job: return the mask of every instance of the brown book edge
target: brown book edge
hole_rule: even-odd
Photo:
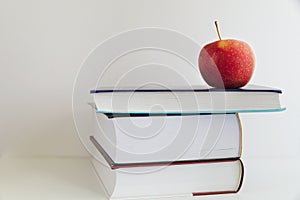
[[[230,191],[222,191],[206,192],[197,192],[191,194],[194,196],[199,196],[214,195],[227,194],[231,194],[239,192],[242,186],[244,178],[244,167],[243,163],[239,158],[238,160],[240,161],[241,165],[241,173],[238,186],[236,190]]]
[[[239,160],[239,157],[229,158],[214,159],[202,160],[196,160],[176,161],[166,161],[158,162],[130,163],[115,163],[112,159],[103,148],[97,141],[94,136],[90,136],[90,140],[98,151],[104,158],[112,170],[113,169],[127,168],[140,167],[160,166],[179,165],[193,164],[208,163],[226,162],[230,162],[234,161]]]

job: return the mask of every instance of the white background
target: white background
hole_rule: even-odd
[[[72,116],[72,96],[73,84],[81,64],[93,48],[110,36],[129,29],[140,27],[159,27],[172,29],[180,32],[199,42],[200,46],[217,39],[213,22],[216,18],[219,22],[223,38],[237,38],[248,42],[253,48],[256,55],[257,65],[251,83],[279,88],[283,90],[282,103],[288,110],[282,113],[266,114],[242,114],[244,141],[243,158],[296,158],[300,155],[299,115],[300,107],[298,103],[299,97],[300,49],[300,0],[276,1],[245,1],[231,0],[223,1],[219,0],[205,1],[191,0],[187,1],[173,0],[132,0],[128,1],[106,0],[88,0],[84,1],[64,0],[41,1],[37,0],[22,1],[10,0],[0,0],[0,90],[1,94],[0,113],[0,156],[41,156],[88,156],[78,138]]]

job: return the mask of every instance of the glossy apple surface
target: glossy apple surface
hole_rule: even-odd
[[[206,45],[201,49],[198,62],[200,71],[202,76],[207,83],[209,85],[213,87],[230,89],[239,88],[245,86],[250,80],[254,71],[255,63],[255,59],[254,54],[250,46],[246,43],[242,41],[229,39],[227,40],[219,40],[212,43]]]
[[[237,40],[222,40],[217,21],[215,21],[215,24],[219,39],[219,40],[208,44],[203,47],[200,52],[198,61],[200,72],[207,84],[213,87],[230,89],[239,88],[245,86],[250,80],[252,76],[254,70],[255,62],[254,54],[249,45],[245,42]]]
[[[242,41],[234,40],[221,40],[208,44],[202,48],[199,57],[199,68],[202,76],[207,83],[209,85],[213,87],[230,89],[235,88],[239,88],[245,86],[250,80],[252,76],[254,70],[255,64],[255,60],[253,52],[248,44]]]

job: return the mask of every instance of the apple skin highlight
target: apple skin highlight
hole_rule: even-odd
[[[230,89],[239,88],[245,86],[250,80],[254,71],[255,65],[255,59],[254,54],[250,46],[246,43],[242,41],[229,39],[227,40],[219,40],[212,43],[208,44],[202,48],[200,53],[198,62],[200,71],[202,76],[209,86],[220,88]]]
[[[201,49],[198,60],[199,69],[202,76],[209,86],[218,88],[233,89],[239,88],[245,86],[250,80],[254,71],[255,63],[255,59],[254,54],[250,46],[246,43],[242,41],[230,39],[222,40],[217,21],[214,21],[219,40],[208,44]]]

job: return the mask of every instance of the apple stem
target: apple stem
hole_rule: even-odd
[[[218,22],[217,21],[213,22],[215,23],[216,28],[219,39],[219,40],[223,40],[221,38],[220,32],[218,26]]]

